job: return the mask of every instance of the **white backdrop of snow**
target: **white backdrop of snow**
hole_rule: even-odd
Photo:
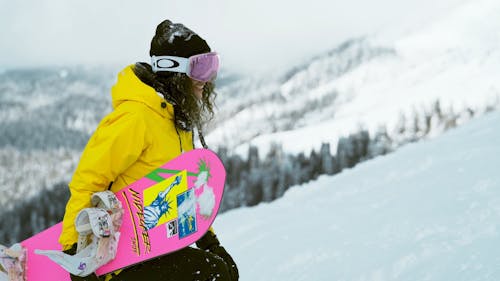
[[[493,112],[435,139],[408,145],[391,154],[370,160],[334,176],[322,176],[317,181],[291,188],[281,199],[249,208],[235,209],[217,217],[214,227],[222,243],[233,256],[239,265],[241,281],[300,280],[308,281],[335,280],[500,280],[500,258],[498,251],[500,244],[500,145],[500,112]]]

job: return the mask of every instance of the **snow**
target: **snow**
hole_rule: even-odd
[[[263,203],[254,207],[238,209],[219,215],[215,222],[214,227],[223,245],[234,258],[239,266],[241,281],[297,280],[455,280],[500,280],[500,257],[497,250],[500,245],[500,158],[500,112],[492,112],[434,139],[408,145],[391,154],[370,160],[334,176],[322,176],[316,181],[291,188],[282,198],[270,203]]]

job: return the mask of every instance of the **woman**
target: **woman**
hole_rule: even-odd
[[[60,241],[66,253],[74,253],[78,236],[74,224],[75,217],[79,211],[90,206],[90,198],[93,193],[109,189],[116,192],[134,182],[162,164],[194,148],[193,139],[193,128],[197,127],[201,143],[206,147],[200,127],[213,117],[213,101],[215,97],[213,81],[218,67],[218,57],[201,37],[183,25],[166,20],[159,24],[151,43],[150,53],[152,64],[140,63],[126,67],[118,76],[118,80],[112,89],[112,99],[113,111],[102,120],[84,150],[77,168],[69,185],[71,196],[67,204]],[[212,229],[197,242],[198,249],[188,247],[168,255],[107,275],[103,280],[203,280],[238,280],[238,271],[235,263],[219,242]],[[72,280],[98,280],[95,274],[84,278],[72,276]]]

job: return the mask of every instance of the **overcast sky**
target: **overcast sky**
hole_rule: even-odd
[[[0,0],[0,68],[52,65],[96,63],[125,65],[134,62],[148,60],[149,45],[157,24],[166,18],[183,23],[206,39],[213,49],[221,53],[224,67],[236,71],[278,71],[286,66],[297,64],[332,48],[346,39],[388,31],[392,29],[401,30],[429,22],[466,0],[317,0],[204,0],[156,0],[150,1],[118,0]]]

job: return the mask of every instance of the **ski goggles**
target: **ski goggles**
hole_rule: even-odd
[[[208,82],[215,79],[219,68],[219,55],[215,52],[211,52],[192,56],[188,58],[173,56],[151,56],[151,62],[152,68],[154,72],[178,72],[187,74],[187,76],[197,81]]]

